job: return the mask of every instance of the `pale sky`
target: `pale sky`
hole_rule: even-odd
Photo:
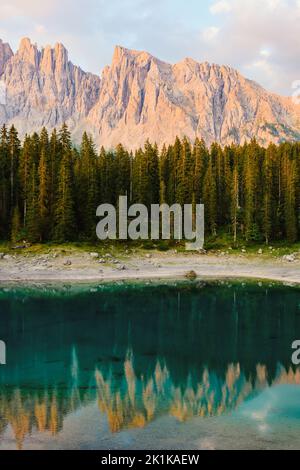
[[[148,51],[162,60],[174,63],[188,56],[200,61],[206,61],[233,66],[247,77],[257,81],[271,91],[289,95],[293,94],[292,83],[300,79],[300,0],[47,0],[0,0],[0,38],[11,45],[15,51],[21,37],[28,36],[40,46],[62,42],[69,51],[70,60],[85,70],[100,74],[104,66],[110,64],[115,45]]]

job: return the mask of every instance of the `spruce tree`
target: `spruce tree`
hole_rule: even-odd
[[[45,129],[41,132],[40,147],[40,157],[38,170],[39,182],[38,202],[39,220],[39,236],[41,241],[49,239],[51,223],[50,217],[51,215],[50,209],[51,197],[51,179],[50,181],[51,173],[49,145],[48,135]]]
[[[8,138],[8,134],[5,124],[0,131],[0,238],[4,239],[8,237],[9,232],[10,216],[10,187],[9,183],[10,177],[10,162],[9,155]]]
[[[254,139],[246,148],[245,161],[245,175],[244,179],[245,191],[245,237],[247,241],[257,241],[261,238],[260,227],[260,221],[262,202],[262,188],[260,178],[260,172],[261,158],[263,151]]]
[[[213,158],[211,154],[210,156],[206,173],[204,180],[203,189],[203,200],[205,207],[205,224],[212,236],[217,236],[217,190],[215,170],[213,164]]]
[[[79,183],[80,185],[78,193],[82,200],[86,201],[84,205],[80,206],[80,200],[78,204],[81,210],[81,220],[82,226],[81,228],[84,235],[89,238],[95,238],[96,230],[96,210],[100,202],[99,197],[98,172],[98,165],[96,151],[92,140],[85,132],[83,135],[80,152],[80,179]]]
[[[19,169],[18,169],[20,185],[19,197],[20,199],[20,204],[22,208],[22,220],[23,226],[25,229],[27,222],[27,214],[31,188],[30,181],[31,176],[32,166],[34,162],[33,159],[32,140],[30,136],[26,135],[23,144],[20,154]]]
[[[22,235],[22,228],[20,212],[18,206],[15,206],[13,210],[11,226],[11,240],[13,243],[17,243],[20,239]]]
[[[231,182],[231,196],[230,200],[231,216],[232,228],[234,246],[237,244],[238,232],[240,221],[241,212],[240,197],[240,186],[241,186],[239,166],[239,155],[236,148],[233,151],[233,163],[232,161],[233,166]]]
[[[9,178],[10,184],[10,207],[11,213],[17,202],[17,198],[18,182],[17,178],[18,166],[18,162],[20,150],[20,141],[18,137],[18,133],[13,124],[9,130],[8,141],[8,150],[10,162],[10,174]]]
[[[74,199],[74,185],[73,163],[71,141],[70,134],[65,123],[62,127],[59,138],[61,149],[61,157],[57,188],[57,196],[55,214],[54,239],[60,242],[73,241],[76,235],[76,221]]]
[[[29,190],[27,210],[26,223],[26,231],[28,240],[33,243],[40,241],[40,218],[38,201],[39,195],[38,170],[36,161],[33,161],[30,169],[29,182]]]
[[[286,151],[284,155],[283,171],[284,189],[284,212],[285,232],[287,240],[292,243],[297,240],[298,230],[297,205],[297,194],[296,190],[297,178],[297,164],[293,154],[290,148],[286,148]]]
[[[178,162],[177,178],[176,195],[176,202],[182,205],[187,204],[191,204],[193,200],[193,162],[192,151],[190,143],[186,137],[182,140],[181,147],[180,158],[180,162]]]
[[[276,191],[275,186],[276,182],[275,173],[276,150],[276,146],[272,143],[268,148],[265,155],[263,167],[264,190],[263,197],[263,228],[265,241],[267,245],[268,245],[274,234],[273,231],[276,218]]]
[[[193,189],[194,197],[196,203],[198,204],[202,201],[203,197],[203,182],[209,158],[208,149],[207,149],[204,141],[197,138],[195,141],[193,152],[194,166]]]

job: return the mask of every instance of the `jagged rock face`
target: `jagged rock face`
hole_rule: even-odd
[[[181,136],[185,135],[193,141],[196,137],[203,138],[208,145],[215,141],[224,145],[232,142],[241,143],[255,137],[264,145],[271,141],[278,142],[283,139],[293,139],[300,138],[299,106],[295,106],[290,98],[283,98],[267,92],[256,83],[246,79],[232,68],[204,63],[198,63],[189,58],[173,66],[162,62],[144,52],[131,51],[117,46],[111,67],[107,67],[103,73],[99,101],[87,116],[95,133],[99,133],[100,142],[108,146],[115,146],[119,141],[131,147],[142,145],[146,139],[160,144],[173,142],[177,134]]]
[[[12,57],[13,53],[9,45],[10,44],[4,43],[0,38],[0,77],[4,71],[5,64],[6,64],[8,60]]]
[[[7,86],[7,106],[0,106],[0,123],[15,124],[23,134],[45,126],[49,129],[60,126],[64,120],[68,123],[76,141],[84,129],[91,132],[97,144],[112,148],[119,143],[133,149],[144,144],[147,139],[160,145],[173,142],[176,136],[186,136],[193,141],[196,137],[203,138],[208,145],[215,141],[224,145],[232,142],[242,143],[255,136],[261,144],[300,139],[300,106],[294,104],[290,98],[285,98],[269,93],[253,81],[247,80],[232,68],[195,62],[191,58],[174,65],[166,64],[145,52],[132,51],[116,46],[111,66],[105,68],[101,77],[84,72],[69,61],[66,49],[58,43],[53,49],[49,46],[40,51],[27,39],[23,39],[17,53],[13,55],[8,45],[0,44],[0,74]]]
[[[80,68],[73,65],[68,59],[68,54],[65,48],[60,44],[56,44],[53,49],[48,46],[40,51],[36,45],[31,44],[30,40],[26,38],[21,41],[19,49],[16,54],[11,56],[4,66],[4,72],[1,78],[6,84],[6,106],[0,110],[0,123],[15,124],[22,136],[26,132],[39,130],[43,125],[52,130],[55,126],[60,126],[65,120],[74,132],[98,99],[100,86],[100,78],[95,75],[83,72]]]

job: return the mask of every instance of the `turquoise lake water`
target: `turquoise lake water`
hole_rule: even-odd
[[[300,369],[292,364],[292,342],[300,337],[300,288],[269,283],[227,282],[202,283],[126,284],[79,286],[35,286],[18,288],[10,286],[0,288],[0,339],[6,342],[7,365],[0,367],[0,449],[272,449],[300,448]]]

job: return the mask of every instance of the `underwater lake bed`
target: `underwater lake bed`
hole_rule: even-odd
[[[268,282],[227,281],[195,282],[136,283],[43,285],[22,286],[8,285],[0,287],[0,338],[6,344],[6,365],[0,365],[0,449],[276,449],[300,449],[300,367],[292,363],[292,343],[300,337],[300,288]]]

